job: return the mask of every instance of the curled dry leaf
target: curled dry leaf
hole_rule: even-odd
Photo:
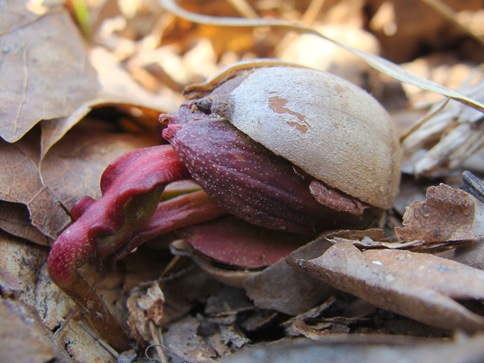
[[[432,326],[447,329],[474,332],[484,330],[484,317],[473,312],[455,300],[469,300],[479,304],[478,299],[484,299],[484,272],[450,260],[431,255],[398,250],[369,250],[362,253],[350,243],[337,243],[321,256],[312,260],[297,260],[297,265],[311,275],[341,290],[359,297],[381,308],[392,311]]]
[[[395,229],[397,237],[401,241],[407,241],[420,240],[429,243],[433,242],[472,241],[484,238],[484,204],[465,191],[456,189],[444,184],[437,186],[432,186],[427,189],[425,202],[415,201],[407,208],[403,217],[403,223],[404,227]]]
[[[288,262],[300,259],[309,260],[322,255],[331,245],[329,238],[359,238],[366,235],[379,240],[384,240],[383,231],[374,229],[366,230],[342,230],[326,233],[312,241],[300,247],[266,268],[246,276],[241,283],[247,294],[258,308],[275,310],[290,315],[301,314],[319,303],[333,292],[332,287],[302,272]]]
[[[2,101],[0,108],[0,137],[9,142],[15,142],[41,120],[67,116],[99,89],[95,71],[89,64],[83,42],[78,31],[68,14],[60,8],[40,14],[34,14],[25,6],[12,6],[16,1],[6,1],[4,10],[0,12],[1,31],[0,36],[0,49],[2,56],[2,66],[0,70],[0,83],[9,86],[0,88],[0,97]],[[8,19],[23,19],[18,22],[13,22]]]

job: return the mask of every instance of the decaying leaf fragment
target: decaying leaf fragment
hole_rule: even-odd
[[[311,275],[341,290],[359,297],[381,308],[392,311],[432,326],[447,329],[473,332],[484,330],[484,317],[473,312],[456,301],[467,300],[480,305],[479,300],[484,299],[484,272],[450,260],[431,255],[398,250],[368,250],[361,253],[352,243],[342,242],[334,245],[321,256],[312,260],[297,260],[297,265]]]
[[[132,293],[128,300],[127,305],[130,312],[128,323],[130,327],[132,335],[141,343],[150,342],[152,345],[157,343],[153,338],[149,325],[152,324],[160,329],[162,323],[165,300],[164,295],[157,283],[152,283],[150,287],[144,292],[136,291]]]
[[[400,241],[407,241],[420,240],[428,242],[473,241],[484,238],[484,204],[479,201],[471,195],[464,191],[456,189],[444,184],[437,186],[427,188],[426,200],[423,202],[415,201],[407,208],[403,218],[403,223],[404,227],[395,229],[397,236]]]
[[[165,349],[167,356],[172,358],[173,361],[204,362],[216,362],[213,358],[217,357],[217,352],[203,337],[197,334],[197,330],[200,325],[200,321],[191,316],[189,316],[179,320],[176,324],[172,325],[164,335]]]

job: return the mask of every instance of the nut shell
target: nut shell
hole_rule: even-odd
[[[285,158],[309,174],[328,185],[374,206],[386,209],[391,207],[398,190],[400,176],[399,155],[399,142],[390,117],[383,107],[368,93],[349,82],[328,73],[302,68],[270,67],[255,70],[224,98],[217,97],[213,100],[212,111],[228,120],[241,131],[276,154]]]

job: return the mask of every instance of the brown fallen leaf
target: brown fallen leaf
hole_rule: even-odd
[[[52,334],[42,324],[35,309],[19,301],[11,300],[0,298],[0,319],[2,322],[0,325],[0,362],[19,362],[42,363],[56,360],[56,358],[61,358],[53,342],[50,338]]]
[[[271,309],[290,315],[301,314],[313,307],[334,292],[331,286],[324,284],[319,280],[311,277],[291,265],[288,261],[299,259],[309,260],[322,255],[331,245],[329,238],[358,238],[365,235],[383,241],[384,237],[383,231],[378,229],[369,229],[365,231],[353,230],[341,230],[329,232],[302,246],[283,259],[264,269],[248,276],[242,281],[242,285],[251,299],[258,308]]]
[[[48,237],[44,235],[41,231],[31,224],[29,218],[29,213],[26,206],[22,204],[0,201],[0,229],[14,235],[41,245],[47,245],[51,242]]]
[[[57,235],[70,221],[70,219],[64,210],[58,204],[55,197],[45,186],[39,174],[38,155],[38,138],[34,135],[29,133],[29,135],[21,140],[13,144],[0,140],[0,200],[7,202],[23,204],[27,207],[31,224],[45,235],[54,240]],[[18,223],[19,214],[9,216],[13,219],[5,221],[6,224]],[[11,227],[8,230],[13,233],[16,229]],[[40,242],[46,242],[45,240],[37,239]],[[26,214],[21,211],[17,212],[24,215]],[[20,236],[25,236],[21,230]]]
[[[100,86],[96,91],[91,93],[85,102],[78,104],[76,109],[66,117],[42,121],[41,159],[43,159],[53,145],[59,141],[71,128],[82,120],[92,109],[110,105],[128,109],[132,107],[141,107],[158,112],[166,112],[175,111],[183,100],[182,96],[178,95],[170,91],[165,87],[156,94],[149,92],[136,83],[129,73],[124,70],[113,54],[106,50],[101,48],[94,48],[90,50],[89,58],[89,62],[94,68],[97,73]],[[154,117],[154,125],[158,124],[157,117]]]
[[[16,143],[12,144],[0,141],[0,200],[7,202],[8,209],[3,209],[0,213],[0,227],[13,234],[41,244],[49,244],[51,239],[55,239],[60,232],[71,220],[65,211],[71,209],[75,202],[86,195],[99,198],[99,182],[101,174],[108,164],[118,156],[128,151],[141,147],[155,145],[158,141],[157,137],[142,136],[129,133],[122,133],[117,130],[101,129],[100,124],[86,121],[66,135],[48,154],[39,168],[39,139],[37,133],[30,133]]]
[[[70,210],[79,199],[87,195],[95,199],[101,196],[99,185],[101,175],[108,165],[119,156],[131,150],[154,145],[158,143],[158,138],[122,132],[118,130],[102,129],[102,123],[86,119],[69,132],[51,149],[42,162],[41,171],[42,178],[47,188],[55,194],[56,198],[66,209]]]
[[[395,228],[396,235],[400,241],[408,241],[419,240],[427,242],[474,241],[484,236],[484,204],[480,202],[472,196],[464,191],[456,189],[444,184],[437,186],[432,186],[427,189],[425,202],[415,201],[407,208],[403,217],[403,228]]]
[[[68,14],[60,7],[49,9],[42,14],[34,13],[24,3],[22,7],[14,0],[8,0],[0,5],[5,8],[0,13],[0,49],[2,56],[2,66],[0,70],[0,83],[5,86],[0,89],[0,97],[2,101],[0,108],[0,136],[8,142],[15,142],[41,120],[67,116],[99,89],[95,71],[88,62],[83,40]]]
[[[248,295],[254,302],[257,307],[267,309],[271,309],[291,315],[299,314],[316,305],[331,294],[332,288],[328,285],[321,283],[321,281],[313,278],[295,268],[287,263],[286,259],[282,259],[263,270],[252,275],[247,278],[242,282],[242,286],[246,289]],[[303,246],[291,253],[287,259],[312,259],[322,254],[331,245],[323,238],[319,238]]]
[[[484,272],[450,260],[431,255],[398,250],[369,250],[361,253],[352,243],[342,242],[334,245],[317,259],[292,261],[312,276],[320,279],[336,288],[361,298],[381,308],[392,311],[429,325],[445,329],[473,332],[484,330],[484,318],[458,303],[457,300],[470,300],[480,305],[478,299],[484,299]]]

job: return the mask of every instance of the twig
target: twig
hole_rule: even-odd
[[[110,353],[113,357],[118,358],[119,355],[117,351],[113,348],[104,340],[83,321],[78,321],[78,324],[95,340],[105,349]]]
[[[464,186],[461,188],[473,196],[481,202],[484,203],[484,182],[475,175],[469,171],[465,171],[462,173]]]
[[[160,330],[155,326],[154,322],[150,320],[149,322],[149,326],[152,337],[155,344],[151,345],[147,348],[148,350],[151,346],[155,348],[159,359],[162,363],[167,363],[167,361],[162,348],[163,348],[164,344],[163,343],[163,339]]]

